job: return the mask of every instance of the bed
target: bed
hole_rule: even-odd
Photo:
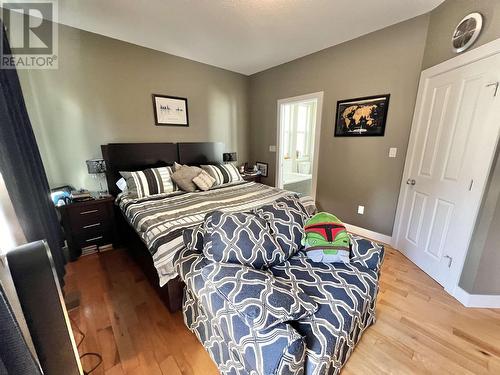
[[[120,178],[119,171],[144,169],[149,167],[171,165],[176,161],[182,164],[196,165],[221,162],[224,145],[220,143],[120,143],[100,146],[107,166],[106,176],[110,193],[117,197],[116,204],[119,232],[123,244],[132,254],[170,311],[177,311],[181,306],[183,285],[175,271],[173,261],[175,256],[183,247],[182,232],[186,229],[202,222],[207,213],[217,209],[229,212],[246,211],[269,203],[279,198],[293,193],[253,182],[240,181],[205,191],[197,191],[192,193],[178,192],[167,194],[161,194],[139,199],[121,196],[115,182]],[[303,204],[310,210],[314,210],[314,203],[310,197],[302,197]]]

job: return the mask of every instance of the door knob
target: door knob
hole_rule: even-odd
[[[409,185],[410,185],[414,186],[416,183],[415,179],[408,179],[406,183]]]

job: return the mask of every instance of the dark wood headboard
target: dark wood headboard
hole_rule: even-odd
[[[109,193],[115,196],[121,192],[115,184],[121,178],[120,171],[133,171],[162,166],[171,165],[178,160],[178,153],[177,144],[173,143],[113,143],[106,145],[101,145],[102,156],[106,163],[106,177]]]
[[[223,154],[225,151],[225,144],[218,142],[190,142],[188,143],[178,143],[179,157],[179,163],[183,164],[192,165],[223,163]]]
[[[115,196],[121,193],[115,183],[121,178],[120,171],[132,171],[143,170],[149,168],[171,165],[175,162],[191,165],[197,165],[211,163],[222,163],[222,155],[225,150],[225,144],[218,142],[193,142],[189,143],[112,143],[105,145],[101,145],[102,156],[106,163],[106,177],[109,193]]]

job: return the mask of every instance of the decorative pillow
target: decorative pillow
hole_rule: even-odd
[[[251,213],[224,213],[220,211],[214,211],[205,217],[205,222],[204,226],[205,230],[203,252],[208,259],[216,262],[237,263],[260,269],[284,262],[287,258],[271,234],[265,220]]]
[[[176,170],[171,176],[172,180],[178,185],[181,190],[188,192],[194,192],[197,188],[197,187],[192,180],[199,175],[202,170],[200,168],[192,166],[183,166]]]
[[[202,165],[201,168],[206,171],[209,175],[215,179],[215,186],[238,181],[242,181],[243,179],[237,168],[232,164],[219,164],[215,165]]]
[[[200,190],[204,191],[208,190],[214,185],[215,181],[215,179],[209,175],[206,171],[202,170],[192,181]]]
[[[201,224],[194,227],[183,230],[183,239],[185,247],[191,250],[201,253],[203,250],[204,230]]]
[[[178,170],[184,166],[176,162],[175,161],[172,167],[172,168],[174,172]]]
[[[350,263],[355,263],[359,264],[376,272],[380,272],[380,268],[384,257],[384,246],[380,244],[371,241],[365,238],[351,234],[349,234],[351,247],[351,256]]]
[[[126,190],[127,189],[127,185],[126,181],[122,176],[116,183],[116,185],[122,192]]]
[[[288,196],[280,198],[271,204],[254,209],[255,214],[268,222],[272,234],[279,246],[286,255],[287,259],[294,254],[300,249],[302,239],[304,235],[304,224],[308,217],[307,211],[301,203],[297,195]]]
[[[172,171],[171,167],[160,167],[158,168],[151,168],[140,171],[132,171],[134,172],[125,171],[119,172],[126,181],[128,193],[139,198],[146,197],[152,195],[173,192],[177,190],[171,179]]]
[[[210,263],[202,269],[202,277],[229,305],[245,322],[248,326],[258,331],[270,328],[284,322],[302,319],[312,315],[317,311],[318,305],[307,295],[300,290],[293,284],[277,280],[272,274],[240,265],[219,263]]]
[[[320,212],[308,219],[305,223],[304,227],[305,235],[302,242],[304,246],[304,250],[309,258],[314,262],[333,263],[349,263],[350,259],[350,238],[343,223],[334,215],[326,212]]]

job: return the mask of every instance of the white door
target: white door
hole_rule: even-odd
[[[316,187],[318,156],[323,92],[321,92],[278,100],[278,121],[276,173],[276,186],[283,189],[294,191],[300,194],[315,197]]]
[[[406,164],[401,197],[401,213],[396,232],[397,247],[415,263],[438,282],[448,288],[456,286],[461,272],[497,142],[500,125],[500,89],[497,84],[500,79],[500,55],[494,55],[470,64],[421,79]]]

